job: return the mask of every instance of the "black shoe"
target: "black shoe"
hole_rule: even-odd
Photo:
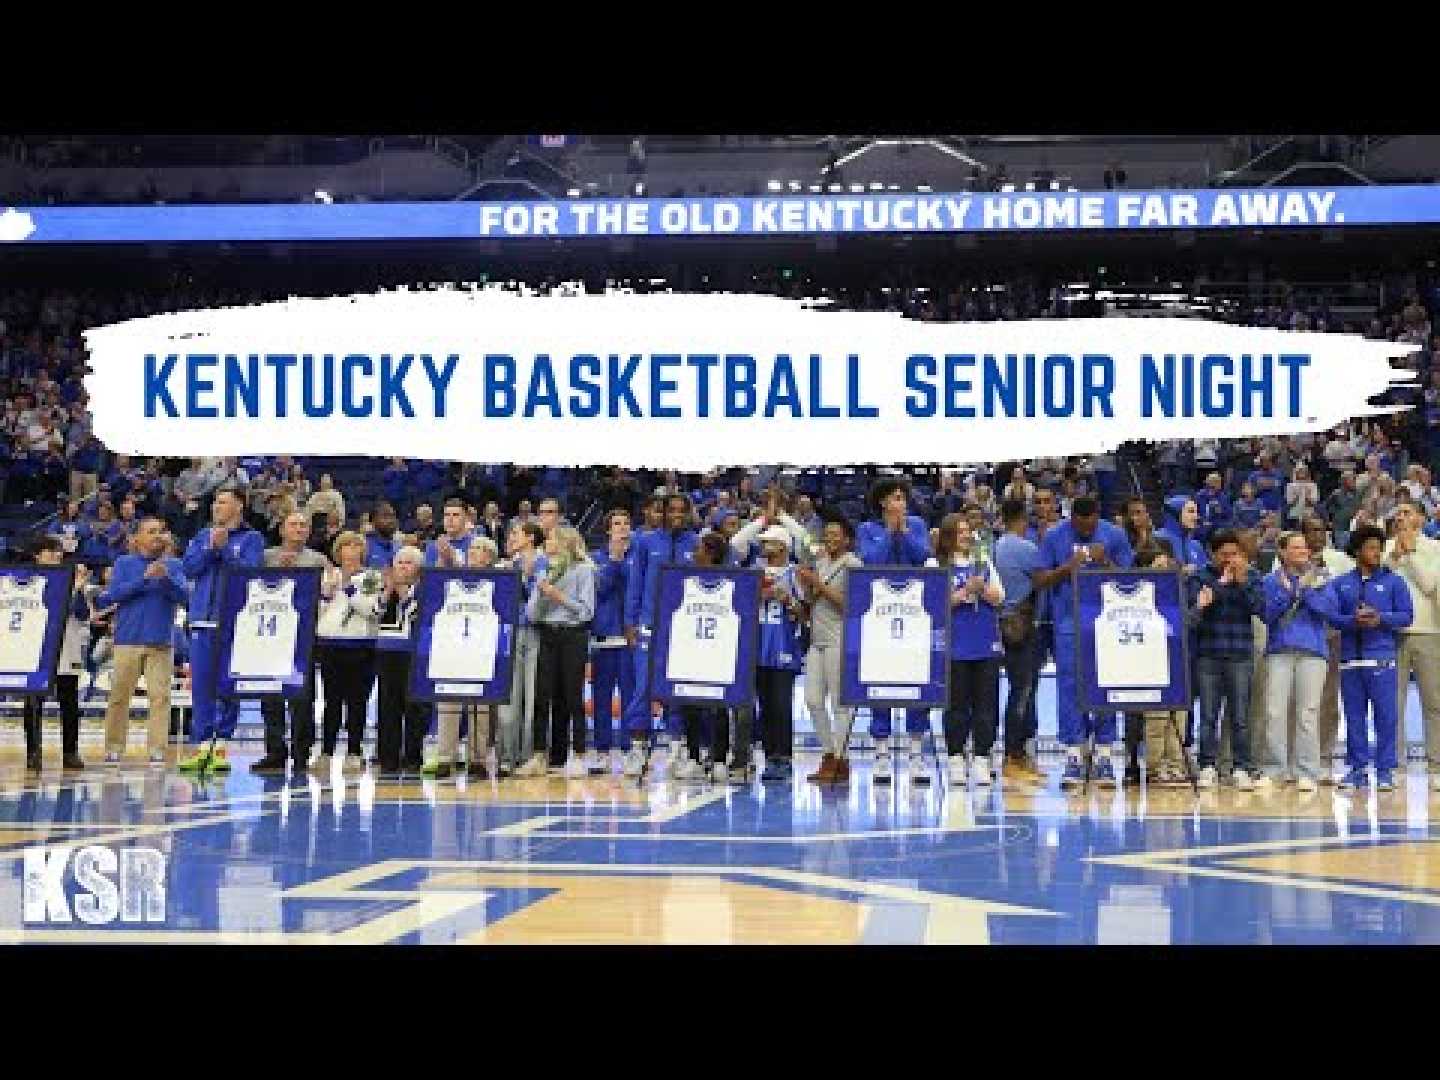
[[[483,780],[489,779],[489,772],[484,762],[478,761],[469,764],[467,771],[467,776],[472,779]]]
[[[513,768],[502,761],[497,765],[496,774],[496,779],[504,779],[513,776]]]
[[[42,757],[39,751],[27,753],[26,760],[26,770],[30,772],[38,773],[42,771]]]
[[[268,754],[252,764],[249,770],[253,773],[263,775],[283,775],[286,770],[286,758],[283,754]]]
[[[399,765],[386,766],[382,764],[378,766],[380,779],[388,781],[396,781],[404,779],[404,775]]]
[[[420,775],[423,767],[423,761],[419,759],[415,759],[402,762],[401,771],[408,775]]]
[[[437,762],[433,775],[436,780],[445,779],[453,776],[454,768],[450,762],[446,761]]]
[[[72,752],[64,755],[62,759],[62,769],[65,771],[81,771],[85,769],[85,763],[77,754]]]

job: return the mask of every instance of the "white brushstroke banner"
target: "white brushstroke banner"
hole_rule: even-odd
[[[781,462],[802,466],[996,461],[1097,452],[1131,439],[1234,438],[1326,429],[1350,418],[1390,412],[1367,401],[1414,377],[1389,363],[1417,347],[1344,335],[1290,332],[1177,318],[1044,320],[992,323],[940,323],[909,320],[898,314],[827,310],[823,304],[756,295],[533,292],[491,286],[314,299],[160,315],[88,330],[92,369],[86,380],[97,435],[115,452],[167,456],[277,454],[399,456],[535,465],[703,468]]]

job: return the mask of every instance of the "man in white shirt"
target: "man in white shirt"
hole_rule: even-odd
[[[1413,622],[1401,631],[1397,665],[1400,722],[1399,741],[1401,774],[1405,763],[1405,715],[1411,672],[1415,674],[1420,692],[1430,783],[1434,790],[1440,791],[1440,541],[1424,536],[1421,531],[1425,523],[1424,511],[1415,501],[1407,499],[1399,504],[1395,513],[1395,532],[1385,549],[1385,565],[1404,578],[1410,589],[1414,610]]]

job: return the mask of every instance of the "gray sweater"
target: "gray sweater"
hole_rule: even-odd
[[[544,595],[538,583],[532,592],[526,608],[530,623],[557,626],[583,626],[593,621],[595,606],[595,569],[593,563],[587,561],[573,564],[556,584],[563,595],[562,601],[552,601]]]

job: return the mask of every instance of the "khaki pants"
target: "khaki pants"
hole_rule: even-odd
[[[105,716],[104,731],[106,753],[125,753],[131,698],[143,670],[146,682],[148,710],[147,749],[152,754],[164,752],[168,743],[170,724],[170,690],[174,667],[172,648],[168,646],[117,646],[114,650],[113,677]]]
[[[1429,772],[1440,773],[1440,634],[1403,634],[1400,639],[1400,647],[1397,659],[1397,672],[1399,683],[1398,707],[1397,756],[1403,770],[1407,753],[1406,716],[1410,676],[1413,669],[1418,683],[1423,720],[1423,728]]]
[[[1186,712],[1148,712],[1144,714],[1147,778],[1152,779],[1162,770],[1184,773],[1185,767],[1181,743],[1177,733],[1183,730],[1186,720]]]
[[[841,648],[839,642],[826,646],[811,646],[805,662],[805,696],[807,709],[824,752],[843,758],[848,755],[848,741],[852,723],[852,709],[840,706],[841,672]],[[833,720],[830,709],[830,702],[834,703]]]
[[[441,701],[436,703],[437,717],[437,757],[439,761],[454,763],[457,755],[460,719],[465,703],[458,701]],[[471,720],[467,741],[469,762],[484,760],[488,753],[492,729],[492,714],[495,706],[489,704],[471,705]]]

